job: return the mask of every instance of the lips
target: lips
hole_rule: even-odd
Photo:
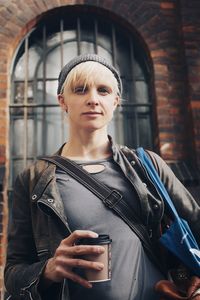
[[[84,115],[100,115],[103,113],[99,112],[93,111],[90,111],[82,113]]]

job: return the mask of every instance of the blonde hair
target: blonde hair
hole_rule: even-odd
[[[105,71],[107,73],[109,77],[109,82],[106,84],[112,87],[113,92],[117,94],[115,95],[120,95],[118,84],[118,83],[112,72],[106,67],[99,63],[94,61],[88,61],[79,64],[72,69],[67,76],[65,80],[61,89],[61,95],[66,87],[67,90],[71,89],[72,91],[77,85],[77,83],[83,84],[86,88],[87,85],[92,85],[95,81],[96,79],[101,78],[105,75]]]

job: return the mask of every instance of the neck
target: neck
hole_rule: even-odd
[[[69,140],[65,145],[62,151],[62,156],[72,159],[77,160],[93,160],[105,158],[110,156],[111,154],[110,143],[107,134],[100,135],[94,132],[90,134],[87,133],[87,135],[83,134],[73,135],[73,139],[71,134]]]

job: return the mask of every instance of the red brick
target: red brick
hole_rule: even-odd
[[[199,109],[200,111],[200,99],[199,97],[199,102],[197,101],[191,101],[191,105],[192,109]]]
[[[160,4],[160,8],[163,9],[174,9],[175,8],[175,4],[171,2],[161,2]]]
[[[164,75],[168,73],[168,66],[166,65],[159,64],[155,64],[154,67],[156,72],[164,74]]]
[[[0,89],[7,89],[7,80],[6,82],[4,81],[5,82],[0,82]]]
[[[167,54],[165,50],[163,49],[158,49],[160,50],[155,50],[151,51],[151,54],[152,58],[161,57],[167,57]]]

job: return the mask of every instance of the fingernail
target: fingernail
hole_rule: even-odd
[[[94,232],[92,232],[91,236],[95,238],[99,237],[98,236],[98,234]]]
[[[104,253],[105,251],[106,250],[102,247],[98,247],[97,249],[98,253]]]
[[[92,284],[90,283],[87,284],[88,288],[92,288]]]
[[[102,264],[100,265],[98,265],[98,270],[102,270],[104,267],[104,265]]]

